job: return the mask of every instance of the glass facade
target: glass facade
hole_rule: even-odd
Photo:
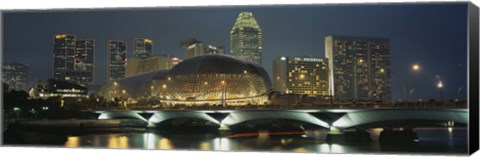
[[[108,50],[108,58],[107,56],[108,68],[107,72],[108,77],[108,81],[110,81],[120,79],[125,77],[126,66],[127,62],[127,45],[125,42],[121,41],[109,41],[107,46]]]
[[[202,43],[202,42],[195,39],[186,39],[188,40],[181,41],[180,44],[186,51],[186,59],[192,58],[198,56],[209,54],[224,54],[224,47],[222,46],[216,46],[208,44]]]
[[[264,69],[257,65],[225,55],[204,55],[188,59],[183,61],[170,70],[163,70],[146,73],[111,82],[104,86],[101,91],[102,95],[108,99],[112,99],[124,97],[126,99],[134,100],[142,98],[155,98],[161,101],[162,104],[169,105],[242,105],[253,104],[262,105],[266,103],[268,99],[268,94],[271,90],[271,83],[268,75]]]
[[[66,71],[70,70],[74,70],[75,66],[74,64],[75,62],[75,43],[76,45],[75,39],[75,35],[63,34],[61,35],[55,35],[54,39],[53,66],[53,78],[57,80],[66,80]]]
[[[389,39],[381,38],[353,37],[341,36],[327,36],[325,39],[326,55],[329,60],[331,82],[331,89],[336,99],[355,100],[374,100],[391,101],[391,87],[390,44]]]
[[[126,67],[126,77],[137,75],[143,73],[161,70],[166,70],[170,69],[174,66],[172,61],[172,57],[169,55],[163,55],[159,56],[153,56],[145,59],[137,58],[132,58],[128,60],[128,63]]]
[[[19,91],[22,90],[27,91],[28,73],[28,65],[23,64],[19,63],[5,63],[2,68],[2,82],[7,84],[8,86],[9,84],[9,90],[15,90]]]
[[[153,42],[151,39],[141,38],[136,38],[134,41],[134,57],[139,58],[140,58],[144,59],[149,57],[152,56]]]
[[[257,64],[262,65],[262,31],[256,20],[251,12],[241,12],[238,17],[230,33],[230,44],[231,54],[239,58],[247,60]]]
[[[274,90],[291,94],[299,94],[311,96],[326,96],[330,95],[329,92],[328,67],[328,63],[327,59],[323,58],[309,57],[279,57],[274,61],[273,68],[274,76],[273,80],[274,86]]]
[[[86,84],[90,85],[94,83],[94,69],[95,62],[94,64],[95,59],[94,54],[95,56],[95,40],[77,40],[76,42],[75,55],[75,70],[77,71],[81,71],[80,73],[84,76],[78,77],[72,77],[72,81],[82,84]]]
[[[57,80],[62,80],[69,81],[80,84],[85,85],[90,85],[94,83],[94,68],[95,40],[88,39],[80,40],[76,39],[75,35],[62,34],[60,35],[55,35],[54,39],[53,66],[53,78]]]

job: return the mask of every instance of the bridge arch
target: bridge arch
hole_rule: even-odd
[[[147,122],[147,119],[146,119],[139,114],[138,112],[134,111],[110,111],[108,112],[100,112],[98,119],[102,120],[107,119],[124,119],[122,118],[131,119],[135,119],[142,120],[146,122]]]
[[[165,121],[173,119],[182,118],[195,118],[200,119],[220,125],[220,122],[215,119],[207,114],[202,112],[192,111],[162,111],[160,112],[155,112],[152,116],[148,121],[153,124],[159,124]]]
[[[365,110],[350,112],[346,114],[334,122],[333,122],[332,126],[341,129],[345,129],[357,127],[362,126],[378,124],[388,122],[397,122],[406,121],[413,122],[417,121],[430,122],[442,122],[452,121],[456,123],[464,124],[468,124],[468,109],[439,109],[435,110],[429,109],[383,109],[381,110]]]
[[[265,119],[283,119],[304,122],[320,126],[325,128],[329,128],[329,125],[325,122],[313,116],[306,112],[290,111],[237,111],[235,112],[231,112],[222,122],[222,124],[228,126],[232,126],[245,122],[254,120]]]

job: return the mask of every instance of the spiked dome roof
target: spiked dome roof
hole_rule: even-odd
[[[261,29],[258,24],[252,12],[241,12],[236,20],[233,29],[232,27],[232,32],[235,30],[242,28],[251,28],[259,30],[261,30]]]

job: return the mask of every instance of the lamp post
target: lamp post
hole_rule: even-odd
[[[402,87],[403,91],[404,99],[405,99],[405,103],[409,103],[408,102],[410,98],[413,93],[414,89],[410,89],[411,87],[411,82],[412,78],[410,77],[409,76],[408,82],[406,82],[398,76],[395,72],[391,71],[391,74],[396,77],[399,81]],[[416,72],[420,71],[421,68],[419,64],[413,64],[411,67],[412,72]]]
[[[440,100],[443,106],[444,104],[443,91],[443,87],[444,87],[443,83],[439,76],[440,75],[436,75],[437,81],[438,79],[437,86],[438,90],[439,88],[440,94]]]
[[[412,84],[411,81],[412,83],[412,78],[410,77],[407,83],[408,83],[408,90],[405,90],[405,91],[407,95],[406,100],[407,104],[409,100],[410,99],[412,94],[413,94],[414,89],[412,89],[411,84]],[[417,72],[420,71],[420,65],[418,64],[413,64],[412,66],[412,70],[413,72]]]

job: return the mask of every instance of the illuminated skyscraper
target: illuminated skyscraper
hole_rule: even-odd
[[[331,89],[336,99],[351,100],[376,100],[391,101],[391,82],[390,49],[390,44],[389,39],[381,38],[354,37],[340,36],[327,36],[325,39],[326,56],[329,60],[330,73]]]
[[[94,40],[77,40],[75,35],[63,34],[55,35],[54,39],[53,66],[53,78],[57,80],[63,80],[72,82],[84,85],[90,85],[94,83],[94,64],[95,42]]]
[[[303,94],[311,96],[329,96],[328,71],[328,63],[327,59],[314,57],[282,57],[284,56],[275,58],[273,65],[273,86],[274,90],[287,93],[298,94]]]
[[[95,79],[94,75],[95,63],[95,40],[90,39],[86,39],[84,40],[77,40],[75,46],[76,46],[75,51],[75,70],[77,71],[81,71],[81,73],[85,73],[85,76],[74,78],[75,82],[82,84],[92,85],[93,84]]]
[[[251,12],[241,12],[238,17],[230,33],[230,53],[238,58],[248,60],[260,65],[262,64],[262,31],[256,20]]]
[[[216,46],[203,43],[202,42],[195,39],[189,39],[187,40],[181,41],[180,44],[186,51],[186,59],[192,58],[198,56],[209,54],[224,54],[224,47],[222,46]]]
[[[141,38],[136,38],[134,41],[134,57],[139,58],[140,58],[144,59],[149,57],[152,56],[153,42],[151,39]]]
[[[75,35],[65,34],[61,34],[63,35],[55,35],[54,39],[53,66],[53,78],[57,80],[67,80],[68,76],[66,76],[66,72],[70,70],[74,70],[75,66],[74,63],[76,62],[74,61],[75,55]]]
[[[107,49],[108,54],[107,59],[108,68],[107,72],[108,80],[109,81],[120,79],[125,77],[127,61],[127,44],[122,41],[118,41],[112,40],[108,42]]]
[[[2,82],[8,84],[10,90],[15,90],[20,91],[18,90],[23,90],[27,91],[28,73],[28,65],[17,63],[4,63],[3,67],[2,68]]]

